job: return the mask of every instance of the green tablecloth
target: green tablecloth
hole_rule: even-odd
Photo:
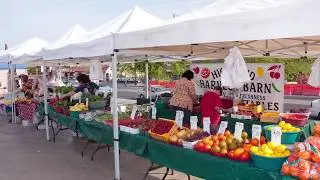
[[[112,127],[105,125],[102,123],[95,121],[88,121],[80,120],[78,121],[79,125],[79,130],[82,135],[88,139],[97,141],[99,143],[107,144],[112,145],[113,143],[113,131]],[[120,148],[136,154],[140,156],[146,156],[147,148],[147,144],[148,138],[144,136],[140,135],[134,135],[120,131],[119,132],[119,144]]]

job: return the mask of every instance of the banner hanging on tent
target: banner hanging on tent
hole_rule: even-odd
[[[285,79],[284,64],[270,64],[248,63],[247,66],[251,81],[247,83],[242,86],[237,94],[236,98],[244,100],[245,103],[250,103],[263,104],[266,111],[283,112],[284,98],[284,77]],[[222,63],[214,63],[212,64],[193,64],[189,67],[194,73],[195,78],[194,79],[197,94],[202,95],[206,89],[213,89],[217,86],[221,86],[221,76],[223,65]],[[223,96],[229,96],[232,94],[232,90],[227,88],[223,88]]]

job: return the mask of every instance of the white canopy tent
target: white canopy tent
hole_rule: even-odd
[[[232,2],[235,6],[231,9],[230,13],[209,13],[219,8],[217,4],[211,6],[212,11],[207,8],[203,11],[198,11],[196,17],[188,18],[184,18],[178,22],[178,20],[170,21],[156,27],[140,31],[116,34],[116,49],[122,49],[131,50],[128,52],[147,52],[155,54],[159,52],[179,56],[202,56],[222,58],[226,56],[229,48],[237,45],[244,56],[255,56],[264,55],[297,57],[310,56],[317,56],[320,52],[319,42],[320,26],[315,20],[320,13],[317,9],[320,3],[318,0],[307,0],[303,1],[293,0],[288,0],[274,1],[272,5],[265,7],[263,2],[267,2],[267,0],[254,0],[255,5],[261,3],[261,8],[246,8],[251,6],[251,1],[247,0],[245,5],[242,0],[233,0],[239,3]],[[223,5],[227,8],[229,6]]]
[[[25,57],[24,61],[18,61],[18,63],[24,63],[30,65],[43,65],[43,60],[46,59],[51,59],[53,55],[49,52],[51,52],[56,49],[65,47],[70,44],[77,42],[78,42],[79,38],[84,36],[87,32],[84,28],[79,25],[75,25],[68,30],[57,39],[57,40],[43,48],[41,51],[28,57],[27,60]],[[46,61],[46,65],[58,65],[58,61]]]
[[[13,62],[14,63],[17,61],[22,61],[27,59],[29,57],[27,56],[32,56],[39,52],[43,48],[50,44],[49,43],[39,38],[35,37],[35,38],[30,39],[18,45],[8,49],[9,50],[1,51],[0,54],[0,62],[3,63]]]
[[[123,32],[128,32],[135,31],[152,27],[164,21],[150,14],[137,6],[136,6],[130,10],[125,12],[117,17],[102,25],[94,29],[82,37],[78,39],[78,42],[71,44],[66,47],[61,48],[53,50],[49,53],[56,55],[49,58],[45,58],[45,60],[49,60],[64,59],[73,58],[75,61],[78,58],[92,58],[104,60],[107,59],[111,60],[110,56],[113,52],[113,34]]]

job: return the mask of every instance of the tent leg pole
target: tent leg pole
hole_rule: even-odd
[[[148,57],[147,55],[147,60],[145,66],[145,71],[146,75],[145,73],[146,77],[146,90],[147,88],[146,93],[146,97],[148,100],[149,96],[149,72],[148,61]]]
[[[112,79],[113,87],[113,95],[112,99],[113,101],[112,105],[113,123],[114,141],[114,148],[115,174],[115,180],[120,180],[120,171],[119,152],[119,145],[118,118],[118,114],[117,109],[118,105],[117,100],[118,96],[117,91],[117,54],[118,50],[114,50],[114,52],[112,62],[112,69],[113,81]]]
[[[11,90],[11,99],[12,101],[11,106],[11,110],[12,114],[11,121],[12,124],[15,123],[14,120],[15,113],[14,108],[14,102],[15,98],[14,97],[14,92],[13,94],[14,90],[14,87],[13,82],[14,84],[13,75],[14,75],[13,70],[13,66],[11,61],[10,63],[10,74]]]
[[[47,101],[48,97],[47,85],[46,70],[45,62],[43,62],[43,75],[42,73],[43,77],[44,95],[44,104],[45,118],[44,116],[45,120],[46,132],[46,137],[47,141],[50,141],[49,127],[48,112],[48,105]]]

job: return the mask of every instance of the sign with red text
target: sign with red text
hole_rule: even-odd
[[[252,63],[247,64],[249,74],[251,79],[251,82],[245,84],[240,88],[238,93],[236,94],[236,98],[244,100],[245,103],[263,104],[265,111],[283,112],[284,98],[284,85],[285,73],[283,64]],[[221,76],[223,65],[222,63],[213,63],[211,64],[193,64],[189,67],[194,73],[194,80],[196,91],[198,95],[202,95],[206,89],[213,89],[217,86],[221,86]],[[232,91],[224,86],[223,91],[223,96],[229,96]]]

